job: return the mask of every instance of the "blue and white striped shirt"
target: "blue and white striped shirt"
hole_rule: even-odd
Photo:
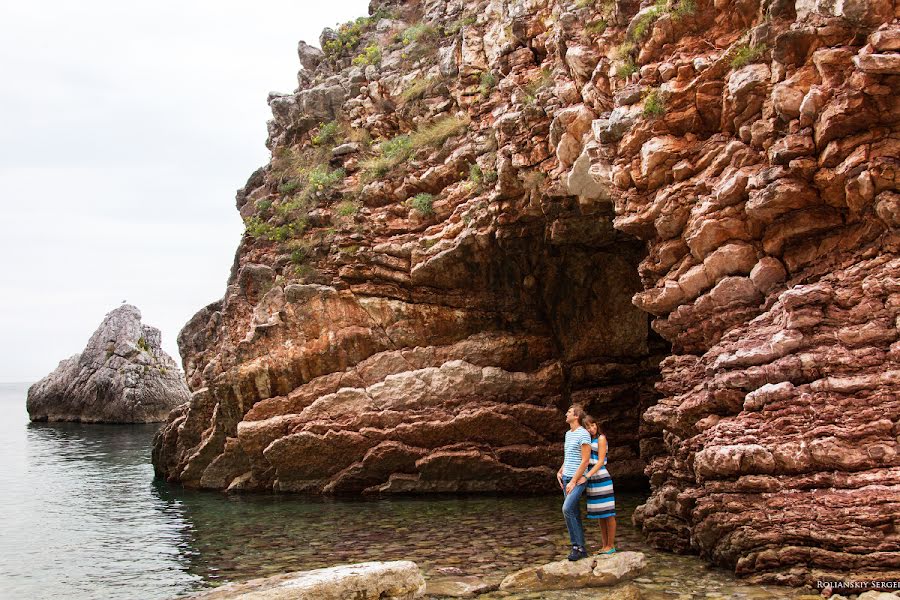
[[[581,448],[584,444],[590,446],[591,442],[590,434],[582,427],[576,428],[578,429],[566,431],[564,446],[565,451],[563,467],[563,476],[570,478],[574,476],[581,463]]]

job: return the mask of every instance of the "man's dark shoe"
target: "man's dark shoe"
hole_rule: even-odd
[[[588,557],[587,550],[578,546],[572,546],[572,550],[568,556],[568,560],[575,561]]]

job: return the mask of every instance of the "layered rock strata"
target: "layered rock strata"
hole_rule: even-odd
[[[635,517],[653,544],[697,553],[759,580],[798,583],[839,571],[874,577],[900,567],[898,452],[898,266],[898,9],[890,2],[689,1],[568,3],[538,0],[372,2],[371,17],[322,34],[323,52],[301,42],[298,91],[270,96],[270,164],[253,174],[236,199],[247,225],[223,299],[199,311],[178,337],[193,400],[173,412],[154,445],[157,474],[193,487],[321,493],[552,490],[562,437],[561,410],[576,400],[599,416],[613,447],[609,467],[618,483],[648,477],[654,492]]]
[[[183,374],[174,361],[161,348],[161,334],[157,328],[142,324],[140,311],[132,305],[125,304],[108,313],[85,347],[84,351],[60,362],[56,370],[30,387],[27,396],[27,410],[32,421],[72,421],[88,423],[143,423],[164,421],[172,409],[190,400],[190,392],[185,383]]]
[[[899,30],[891,2],[846,2],[840,5],[745,4],[726,17],[702,5],[692,21],[656,22],[639,59],[642,86],[657,86],[667,103],[664,116],[636,122],[615,143],[604,140],[592,167],[610,172],[616,204],[615,228],[648,241],[649,255],[640,267],[644,291],[635,296],[635,304],[655,316],[652,328],[672,344],[673,354],[662,362],[661,401],[644,413],[645,422],[663,433],[665,443],[644,453],[654,494],[635,516],[651,542],[663,548],[698,552],[745,575],[792,584],[847,572],[889,578],[900,572],[900,452],[900,341],[900,261],[897,228],[900,134],[900,70],[896,65]],[[744,47],[760,49],[756,62],[739,66]],[[714,34],[704,41],[690,34],[706,29]],[[603,136],[609,127],[603,120],[594,127]],[[720,28],[731,20],[734,34]]]

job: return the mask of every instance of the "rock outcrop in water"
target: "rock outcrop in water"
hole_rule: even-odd
[[[56,370],[29,388],[27,398],[27,410],[32,421],[72,421],[88,423],[143,423],[164,421],[172,409],[190,399],[190,394],[178,365],[161,349],[161,335],[158,329],[141,323],[141,313],[135,306],[125,304],[108,313],[85,347],[84,351],[60,362]]]
[[[193,400],[173,412],[153,448],[157,474],[185,485],[228,490],[278,490],[317,493],[553,490],[563,430],[561,410],[575,400],[599,416],[611,442],[610,470],[618,483],[648,475],[653,492],[636,517],[652,544],[698,554],[760,580],[794,584],[835,573],[875,577],[900,568],[900,423],[898,192],[900,46],[897,8],[891,1],[592,1],[372,2],[372,16],[321,35],[322,51],[301,43],[298,91],[270,96],[270,164],[253,174],[236,199],[247,225],[223,299],[199,311],[178,337]]]

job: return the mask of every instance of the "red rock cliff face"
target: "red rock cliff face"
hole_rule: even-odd
[[[635,517],[653,544],[696,553],[762,580],[797,583],[830,573],[882,574],[900,568],[900,485],[897,318],[900,313],[898,155],[900,40],[896,8],[891,2],[635,2],[373,2],[372,17],[321,37],[324,53],[301,43],[298,91],[270,97],[272,163],[253,174],[236,199],[247,224],[224,299],[198,312],[178,338],[193,399],[173,413],[155,442],[156,473],[187,485],[218,489],[323,493],[553,490],[566,405],[577,400],[600,418],[612,441],[611,470],[618,483],[649,476],[653,494]]]

